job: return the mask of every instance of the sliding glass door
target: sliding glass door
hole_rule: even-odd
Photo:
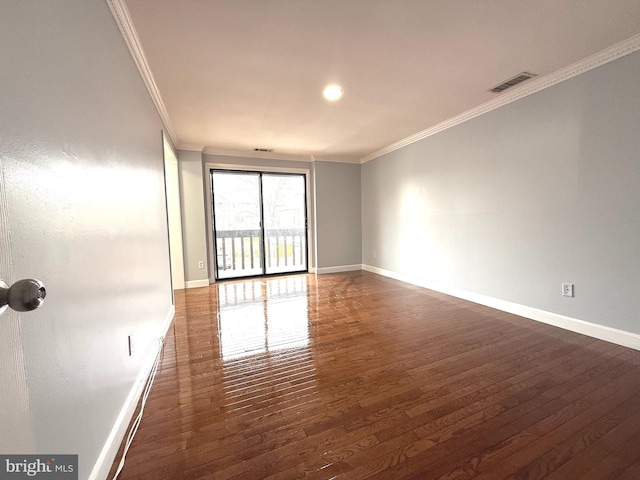
[[[260,174],[248,172],[235,172],[213,171],[211,175],[214,204],[214,228],[216,255],[216,278],[219,279],[259,275],[263,272],[262,250],[263,246],[260,180]]]
[[[211,170],[211,180],[213,199],[213,231],[216,254],[216,279],[236,278],[268,274],[300,272],[307,271],[307,246],[306,181],[304,175],[296,174]]]
[[[303,175],[292,175],[262,174],[264,228],[265,250],[265,273],[269,274],[298,271],[306,271],[306,255],[307,251],[306,240],[306,218],[305,179]]]

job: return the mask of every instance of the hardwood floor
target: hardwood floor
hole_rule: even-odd
[[[218,284],[207,288],[178,292],[175,321],[166,340],[161,366],[120,479],[399,479],[597,479],[636,480],[640,478],[640,353],[363,271],[319,276],[303,275]]]

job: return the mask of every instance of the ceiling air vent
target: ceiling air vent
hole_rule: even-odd
[[[522,72],[514,77],[498,85],[490,90],[491,92],[495,93],[499,93],[524,81],[536,76],[535,74],[530,73],[526,72]]]
[[[257,152],[273,152],[273,149],[261,148],[254,148],[254,151]]]

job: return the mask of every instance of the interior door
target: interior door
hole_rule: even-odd
[[[20,319],[18,313],[10,309],[6,309],[0,316],[0,432],[0,451],[4,454],[35,453],[33,429],[29,406],[29,396],[25,373],[23,347],[20,331]],[[3,160],[0,156],[0,279],[10,285],[15,280],[12,269],[11,241],[8,226],[8,215],[9,211],[5,190],[5,184],[3,172]]]

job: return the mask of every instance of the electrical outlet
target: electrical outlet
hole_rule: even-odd
[[[562,283],[562,295],[566,297],[573,297],[574,295],[574,284],[570,283]]]
[[[130,333],[127,338],[128,346],[128,350],[129,356],[133,356],[135,350],[134,349],[133,333]]]
[[[204,269],[204,261],[199,261],[198,264],[199,269]]]

